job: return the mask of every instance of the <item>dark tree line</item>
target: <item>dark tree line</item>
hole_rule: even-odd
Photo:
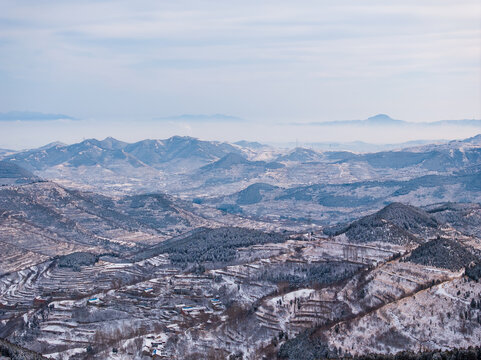
[[[442,238],[437,238],[439,239],[432,240],[416,248],[406,260],[407,261],[427,266],[431,266],[453,270],[458,270],[468,265],[472,262],[475,262],[479,259],[463,245],[455,241]]]
[[[99,255],[94,254],[87,252],[76,252],[67,255],[59,256],[56,261],[57,266],[62,267],[66,267],[75,269],[79,269],[80,266],[90,266],[95,264],[99,260]]]
[[[23,348],[4,339],[0,339],[0,356],[5,357],[15,360],[45,360],[48,359],[39,354],[33,351]]]
[[[469,266],[465,269],[465,273],[471,280],[478,281],[481,277],[481,263],[479,262],[477,262],[471,266]]]
[[[481,360],[481,347],[477,346],[473,346],[466,349],[455,349],[444,351],[439,350],[420,352],[404,351],[394,354],[368,354],[357,356],[353,356],[348,353],[341,353],[341,351],[336,349],[329,349],[326,343],[322,342],[319,338],[315,337],[311,329],[282,344],[278,353],[278,358],[282,359],[297,360],[312,360],[341,359],[346,360],[350,359],[355,360]]]
[[[276,264],[271,266],[267,266],[263,272],[255,276],[253,280],[262,280],[274,283],[288,283],[291,288],[320,285],[324,285],[338,282],[351,277],[363,267],[360,265],[347,263],[329,262],[328,263],[310,264]]]
[[[353,357],[354,360],[477,360],[481,359],[481,348],[478,346],[474,347],[470,347],[466,349],[455,349],[447,351],[433,351],[416,353],[410,352],[401,352],[394,355],[371,354]]]
[[[330,350],[327,344],[313,334],[314,330],[312,329],[299,334],[294,338],[289,340],[282,344],[277,355],[281,359],[300,360],[336,359],[339,358],[337,350]]]
[[[236,258],[236,250],[241,247],[246,247],[258,244],[275,243],[283,242],[288,239],[285,235],[277,233],[265,233],[260,231],[242,228],[229,227],[214,229],[205,229],[194,233],[186,238],[173,242],[169,245],[163,248],[162,252],[168,253],[172,262],[177,263],[190,263],[219,262],[223,263],[231,261]]]

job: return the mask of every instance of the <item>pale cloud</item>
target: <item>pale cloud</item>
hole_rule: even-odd
[[[23,1],[19,2],[0,0],[0,112],[23,110],[63,113],[85,118],[147,118],[188,113],[224,113],[268,124],[285,121],[318,121],[367,117],[381,111],[411,121],[481,117],[481,4],[478,0],[364,1],[347,0],[331,1],[200,1]],[[197,130],[194,126],[190,131],[195,135]]]

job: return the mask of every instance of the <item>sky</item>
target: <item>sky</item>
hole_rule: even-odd
[[[477,0],[331,0],[265,1],[141,0],[137,1],[109,0],[36,0],[0,1],[0,112],[27,111],[66,115],[75,119],[0,121],[0,147],[16,148],[37,145],[56,140],[71,142],[90,137],[114,136],[131,141],[148,137],[163,138],[176,134],[225,140],[290,141],[352,141],[389,142],[428,138],[464,137],[481,130],[461,128],[400,134],[365,133],[350,129],[341,132],[313,126],[292,126],[298,124],[338,120],[363,119],[381,112],[411,122],[481,118],[481,2]],[[209,120],[206,116],[186,118],[182,114],[225,114],[233,118]]]

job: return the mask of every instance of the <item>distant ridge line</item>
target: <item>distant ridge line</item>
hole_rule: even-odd
[[[347,125],[376,126],[439,126],[448,125],[471,126],[479,126],[481,130],[481,119],[470,119],[448,120],[442,120],[430,122],[413,122],[402,120],[394,119],[385,114],[379,114],[363,120],[348,120],[326,121],[319,121],[303,123],[290,123],[290,125],[307,126],[328,126]]]

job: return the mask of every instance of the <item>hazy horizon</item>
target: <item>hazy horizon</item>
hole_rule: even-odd
[[[351,126],[331,129],[305,124],[329,121],[364,119],[379,113],[386,113],[394,118],[414,122],[481,118],[481,3],[475,0],[406,1],[401,4],[391,4],[378,0],[366,1],[361,5],[353,0],[343,0],[335,2],[303,0],[295,4],[285,1],[227,3],[216,1],[195,2],[189,0],[175,3],[148,0],[133,4],[126,1],[96,1],[64,2],[58,0],[13,2],[0,0],[0,113],[27,111],[65,115],[79,120],[0,121],[0,147],[15,148],[39,146],[51,141],[75,142],[84,138],[113,136],[127,141],[185,135],[208,139],[234,141],[242,139],[267,142],[283,142],[362,141],[374,143],[396,143],[420,139],[466,138],[480,132],[481,128],[449,126],[435,129],[423,126],[394,132],[380,128],[373,132]],[[183,118],[182,114],[224,114],[233,118],[201,119]]]
[[[39,147],[57,141],[70,144],[93,138],[100,140],[108,137],[112,137],[125,142],[135,142],[146,139],[164,139],[174,136],[188,136],[205,140],[233,142],[244,140],[276,145],[285,146],[296,144],[300,146],[311,143],[348,143],[357,141],[376,145],[399,144],[412,141],[425,140],[435,141],[444,140],[459,140],[481,134],[481,128],[477,126],[470,126],[440,125],[434,126],[421,124],[373,126],[363,125],[342,125],[328,126],[258,123],[250,121],[215,122],[194,122],[156,121],[149,119],[133,122],[129,120],[105,120],[100,123],[94,119],[80,120],[17,121],[0,121],[2,132],[0,143],[0,148],[18,150]]]

